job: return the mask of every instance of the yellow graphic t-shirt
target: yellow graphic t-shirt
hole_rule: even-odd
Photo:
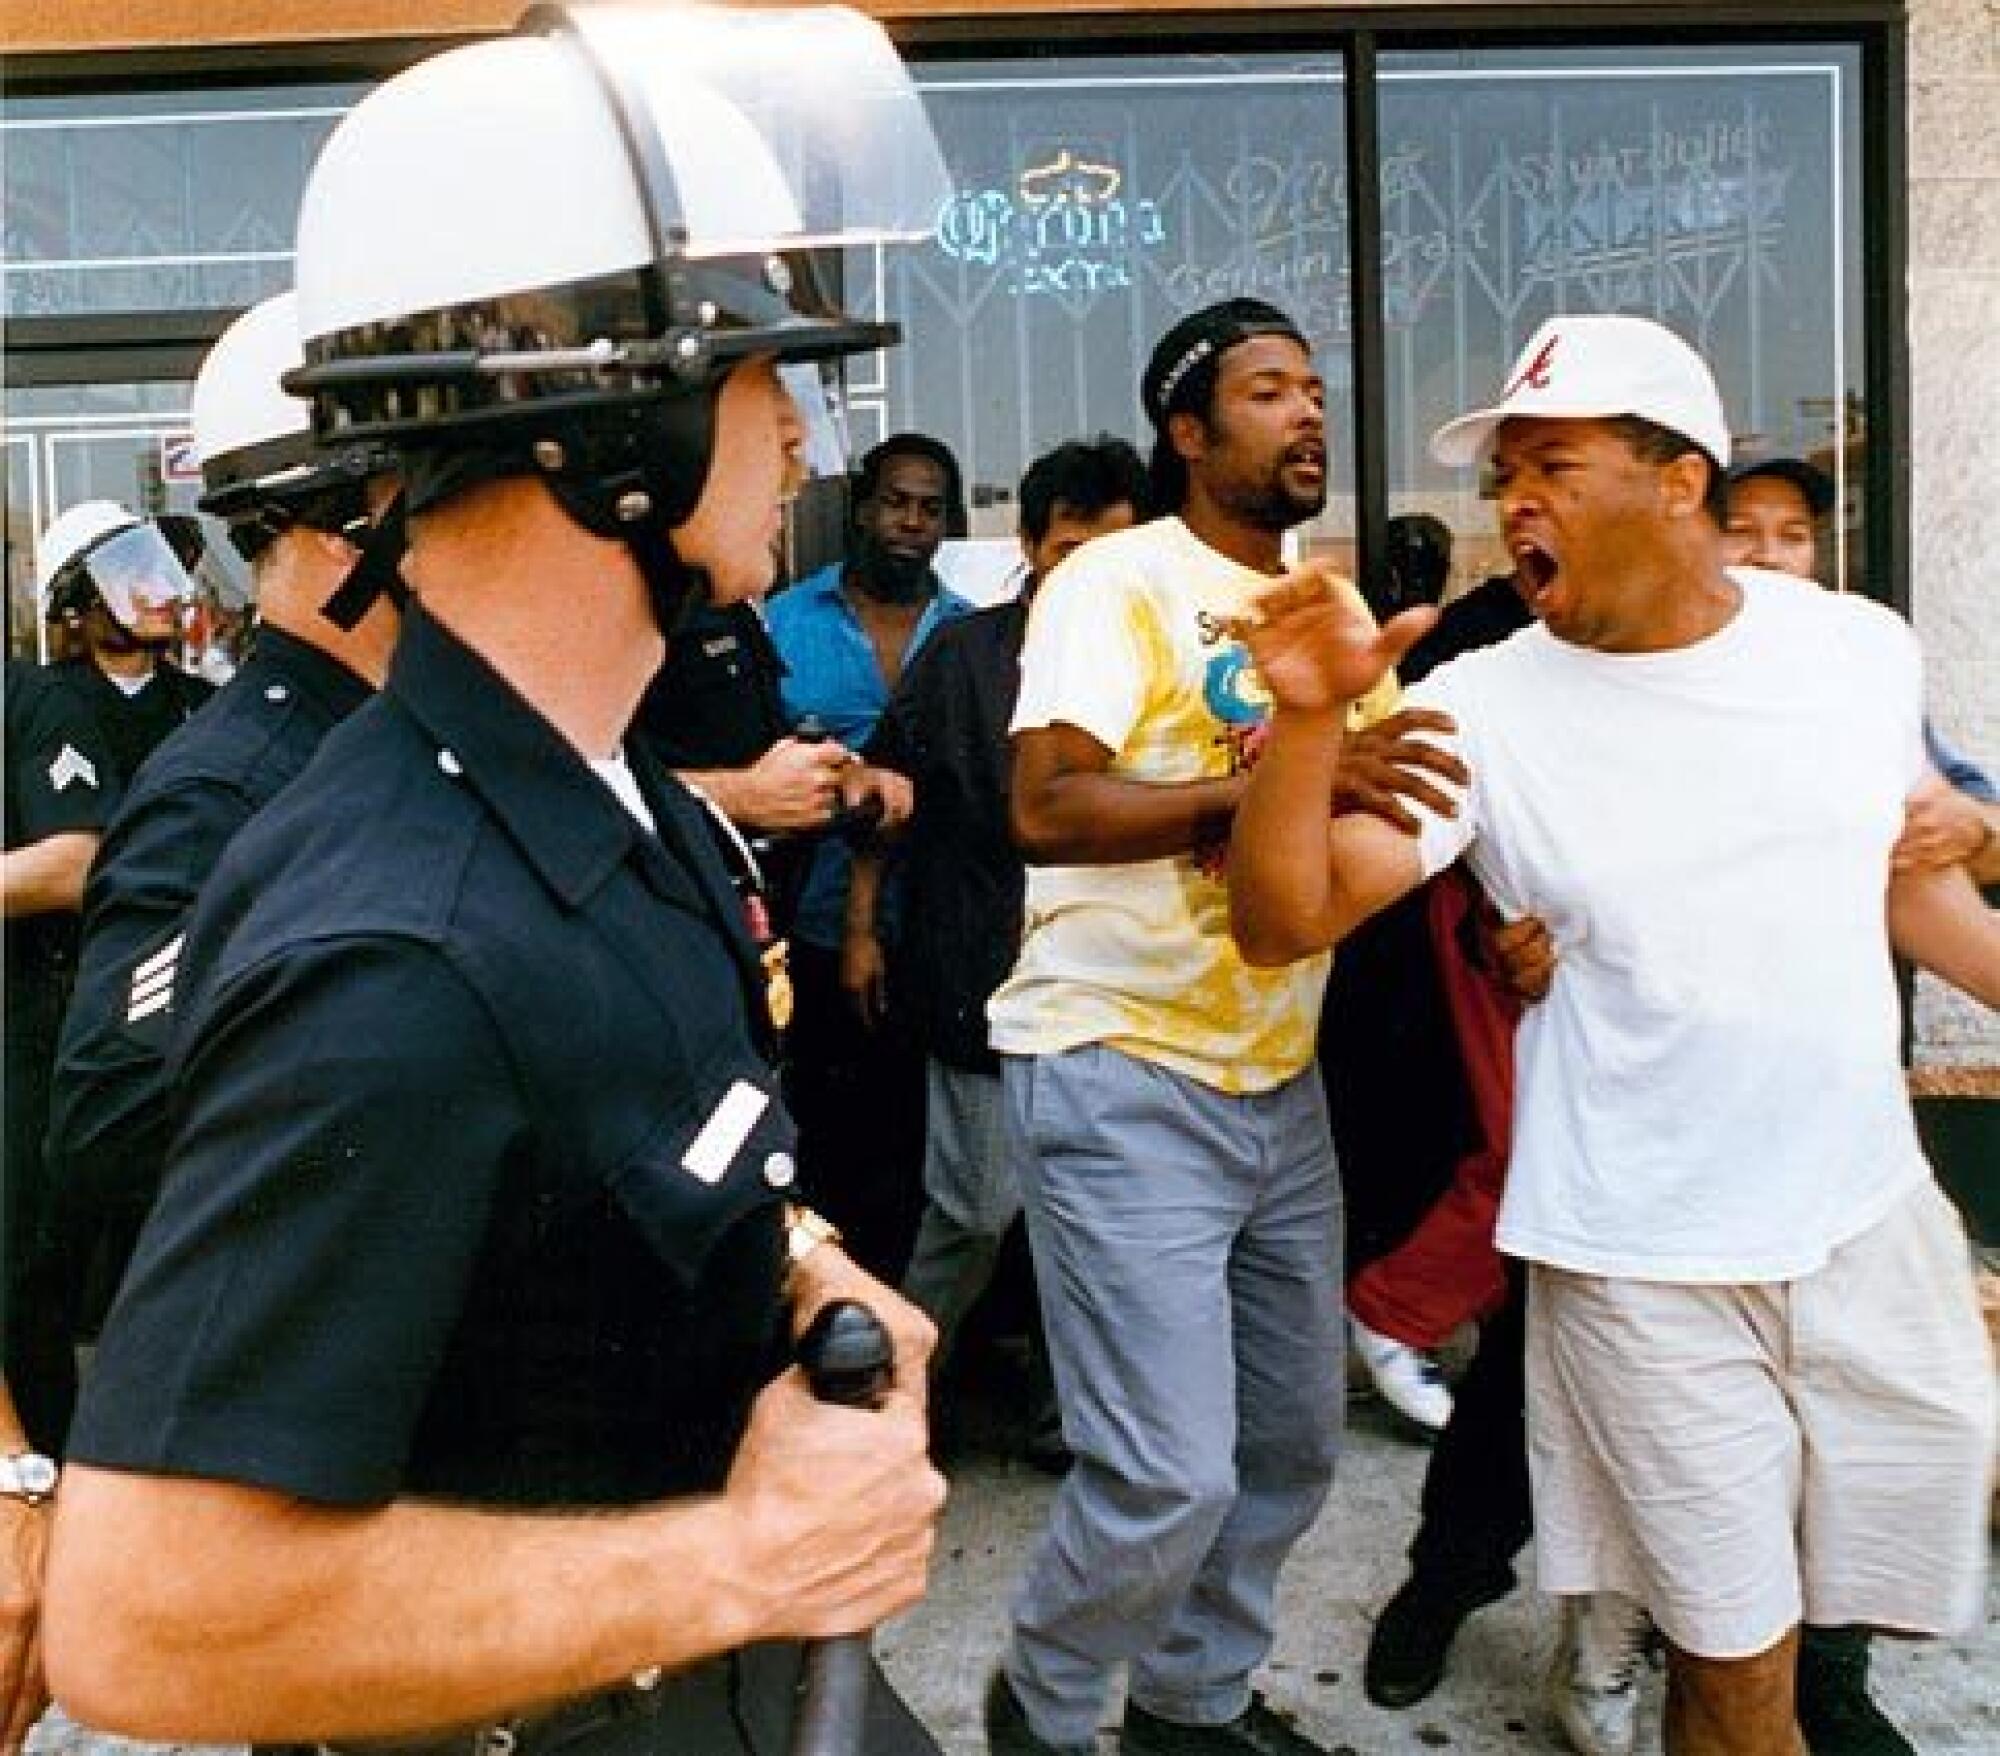
[[[992,1045],[1002,1053],[1047,1054],[1099,1042],[1230,1093],[1268,1091],[1299,1073],[1310,1063],[1329,960],[1322,955],[1277,970],[1244,963],[1230,937],[1221,845],[1178,856],[1118,865],[1029,867],[1023,947],[1014,970],[989,1003]],[[1114,752],[1111,774],[1157,785],[1217,779],[1241,772],[1253,761],[1269,706],[1244,647],[1221,630],[1270,579],[1207,547],[1175,517],[1096,539],[1053,573],[1036,596],[1027,631],[1014,732],[1072,724]],[[1359,724],[1393,710],[1397,692],[1393,675],[1356,709]]]

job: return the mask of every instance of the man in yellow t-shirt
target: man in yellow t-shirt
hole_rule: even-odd
[[[1009,1155],[1021,1177],[1067,1441],[1076,1457],[1016,1599],[1011,1646],[985,1704],[990,1746],[1000,1756],[1089,1750],[1118,1666],[1131,1665],[1122,1746],[1127,1753],[1317,1751],[1250,1691],[1250,1674],[1270,1648],[1276,1573],[1319,1509],[1330,1481],[1341,1419],[1340,1202],[1337,1173],[1312,1049],[1327,960],[1252,970],[1231,942],[1221,852],[1268,710],[1231,625],[1283,566],[1283,536],[1323,506],[1328,468],[1322,384],[1303,336],[1283,313],[1256,300],[1232,300],[1186,317],[1157,344],[1141,386],[1158,438],[1152,464],[1156,502],[1171,515],[1097,541],[1052,573],[1032,610],[1015,719],[1014,828],[1030,860],[1024,941],[1017,968],[991,1001],[992,1042],[1003,1058]],[[1439,766],[1405,715],[1374,742],[1386,755]],[[1394,706],[1394,679],[1359,714],[1377,720]],[[1437,796],[1418,776],[1390,784]]]

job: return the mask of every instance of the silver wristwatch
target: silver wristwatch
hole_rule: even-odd
[[[16,1499],[31,1505],[42,1505],[54,1495],[59,1477],[59,1466],[49,1457],[32,1450],[0,1455],[0,1497]]]

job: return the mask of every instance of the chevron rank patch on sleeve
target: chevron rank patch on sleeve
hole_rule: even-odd
[[[186,939],[184,933],[175,936],[170,942],[135,966],[129,994],[127,1023],[135,1023],[171,1007],[179,955]]]
[[[51,763],[48,772],[52,789],[59,793],[64,791],[73,783],[79,782],[95,791],[99,783],[94,764],[71,744],[65,742]]]

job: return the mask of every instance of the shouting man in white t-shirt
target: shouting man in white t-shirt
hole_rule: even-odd
[[[1392,651],[1327,582],[1307,571],[1264,594],[1245,633],[1273,702],[1268,740],[1236,818],[1229,870],[1233,928],[1253,963],[1310,957],[1462,853],[1505,912],[1545,918],[1559,949],[1555,986],[1520,1028],[1513,1160],[1497,1238],[1530,1264],[1529,1425],[1542,1584],[1560,1595],[1621,1591],[1644,1603],[1670,1642],[1667,1750],[1754,1756],[1797,1749],[1791,1682],[1800,1620],[1938,1634],[1969,1624],[1981,1604],[1995,1387],[1957,1220],[1934,1187],[1911,1121],[1900,1066],[1892,945],[1987,1002],[2000,1005],[2000,927],[1960,871],[1890,874],[1905,798],[1925,780],[1919,655],[1908,627],[1880,606],[1723,562],[1719,518],[1730,433],[1708,368],[1669,330],[1636,317],[1561,316],[1525,348],[1498,404],[1441,428],[1432,451],[1451,466],[1490,456],[1505,538],[1539,621],[1508,641],[1439,669],[1408,699],[1451,716],[1470,782],[1456,817],[1428,814],[1414,837],[1368,818],[1327,819],[1348,703],[1375,683]]]

